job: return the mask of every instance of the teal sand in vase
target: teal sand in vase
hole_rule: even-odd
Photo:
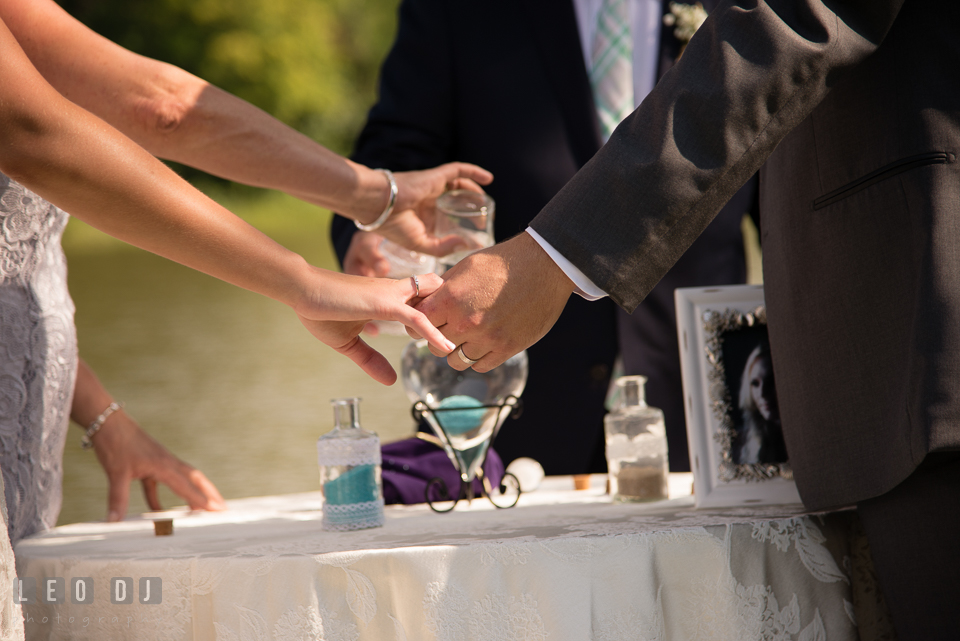
[[[441,400],[438,407],[438,411],[434,412],[437,421],[441,424],[443,429],[451,439],[464,435],[481,427],[490,412],[482,403],[473,397],[462,395],[454,395]],[[455,449],[456,456],[460,459],[463,470],[473,470],[481,464],[491,440],[485,440],[481,444],[464,449]],[[470,478],[475,475],[467,473]]]

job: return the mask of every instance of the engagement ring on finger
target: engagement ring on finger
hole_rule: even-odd
[[[456,352],[461,361],[469,366],[472,366],[477,363],[479,359],[475,360],[469,358],[463,353],[462,345],[458,347]]]
[[[415,297],[419,297],[420,295],[420,289],[419,285],[418,276],[417,275],[413,275],[412,277],[414,286],[415,286]]]

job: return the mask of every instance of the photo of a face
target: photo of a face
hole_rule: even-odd
[[[781,365],[776,344],[770,344],[762,285],[739,285],[704,289],[679,288],[675,292],[688,437],[695,483],[695,503],[697,507],[740,506],[750,504],[784,504],[801,502],[794,480],[781,425],[781,402],[784,398],[783,378],[776,378]]]
[[[773,369],[769,357],[769,350],[764,346],[758,345],[750,355],[744,370],[741,386],[741,410],[755,411],[766,421],[779,421],[776,393],[773,377]]]
[[[765,326],[755,326],[725,332],[722,337],[723,341],[722,356],[730,399],[729,418],[734,429],[730,455],[732,462],[738,465],[786,463],[788,459],[782,433],[773,368]]]

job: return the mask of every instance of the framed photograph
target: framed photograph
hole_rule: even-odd
[[[680,288],[675,293],[689,451],[694,477],[695,503],[697,507],[710,507],[800,503],[783,437],[770,354],[762,284],[706,288]]]

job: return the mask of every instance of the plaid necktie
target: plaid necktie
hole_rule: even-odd
[[[632,75],[632,40],[629,25],[627,0],[603,0],[598,12],[596,29],[592,45],[592,65],[590,71],[590,78],[604,142],[608,139],[616,127],[635,108]]]

